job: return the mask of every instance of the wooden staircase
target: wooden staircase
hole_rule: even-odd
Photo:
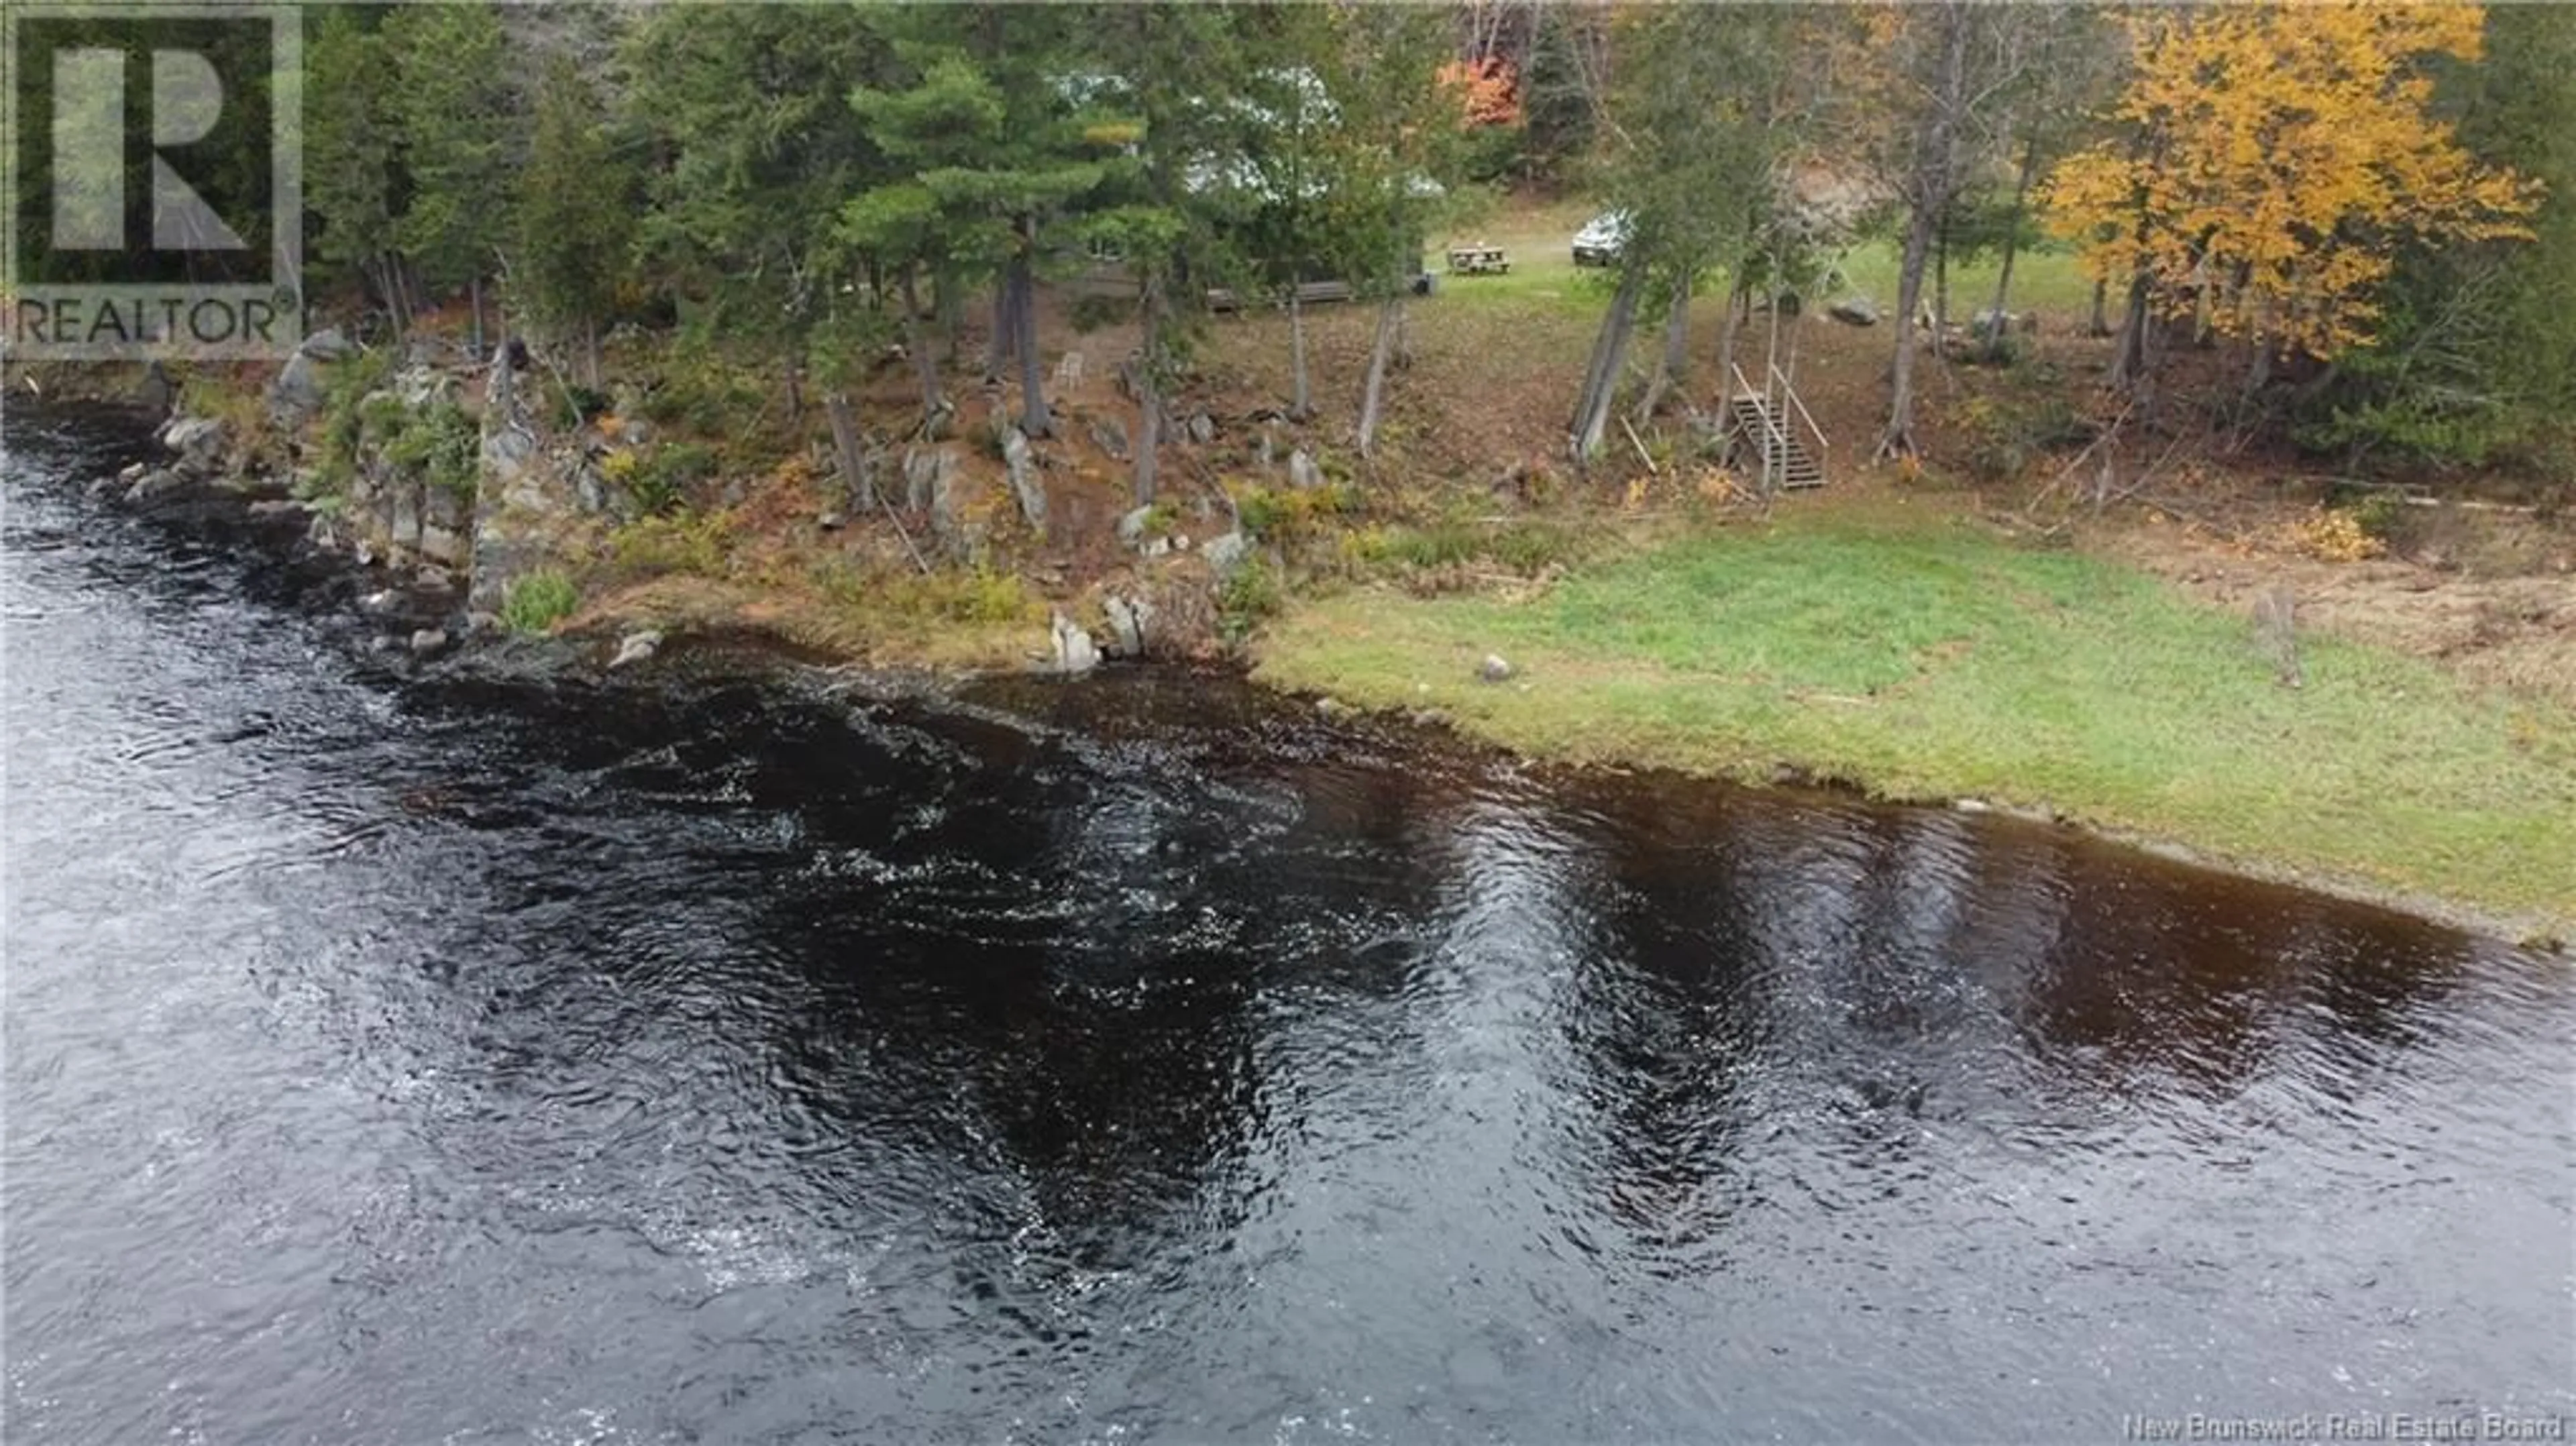
[[[1724,424],[1732,446],[1741,450],[1738,457],[1754,466],[1765,491],[1806,489],[1824,485],[1826,476],[1821,457],[1829,445],[1785,379],[1773,368],[1776,400],[1750,385],[1739,369],[1734,371],[1735,388],[1726,401]],[[1796,424],[1801,422],[1816,444],[1811,450]]]

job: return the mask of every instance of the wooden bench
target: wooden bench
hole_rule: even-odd
[[[1510,268],[1510,262],[1503,248],[1481,243],[1471,245],[1457,245],[1449,247],[1446,253],[1448,270],[1454,274],[1506,274]]]

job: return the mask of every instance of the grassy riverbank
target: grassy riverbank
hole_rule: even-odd
[[[2283,688],[2243,616],[2194,604],[2154,579],[2102,558],[2014,546],[1973,523],[1897,504],[1707,531],[1591,568],[1527,599],[1414,597],[1381,589],[1350,590],[1295,607],[1260,645],[1258,677],[1364,706],[1440,707],[1469,731],[1532,754],[1761,779],[1785,763],[1892,797],[1974,797],[2002,804],[2051,807],[2094,826],[2170,840],[2238,862],[2330,876],[2398,894],[2432,895],[2564,925],[2576,916],[2576,715],[2556,705],[2472,689],[2431,664],[2372,647],[2312,637],[2303,643],[2304,687]],[[1500,685],[1476,681],[1477,662],[1490,651],[1509,659],[1517,675]]]

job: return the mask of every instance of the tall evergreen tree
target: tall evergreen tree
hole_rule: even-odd
[[[516,216],[519,230],[516,278],[537,321],[577,344],[581,376],[591,387],[600,385],[599,332],[616,305],[619,284],[626,274],[633,233],[632,176],[604,133],[597,93],[568,56],[551,58],[538,90],[527,164],[521,173]]]
[[[2500,443],[2576,435],[2576,334],[2565,322],[2576,313],[2576,125],[2576,11],[2541,5],[2495,5],[2485,12],[2483,54],[2439,73],[2435,112],[2477,159],[2538,181],[2539,204],[2527,219],[2531,235],[2476,244],[2411,244],[2400,252],[2380,299],[2379,335],[2370,345],[2342,353],[2300,398],[2297,434],[2310,445],[2342,451],[2354,462],[2374,453],[2415,465],[2479,463]]]
[[[400,138],[400,160],[411,190],[395,230],[403,251],[433,286],[466,286],[472,307],[471,338],[478,355],[482,344],[482,280],[491,272],[495,247],[510,237],[510,179],[524,125],[505,71],[504,33],[497,14],[485,0],[460,0],[456,3],[398,6],[389,13],[381,30],[391,84],[388,99]]]
[[[309,8],[303,14],[312,31],[305,58],[304,197],[308,218],[319,226],[311,247],[314,261],[355,273],[400,327],[407,319],[394,205],[394,165],[397,137],[390,99],[391,73],[382,39],[372,29],[376,7],[339,4]]]
[[[686,329],[743,340],[768,352],[779,366],[793,407],[801,405],[801,381],[818,351],[837,368],[871,331],[850,317],[860,276],[840,223],[843,205],[880,178],[885,163],[847,100],[854,87],[878,81],[887,52],[865,9],[841,5],[676,6],[653,10],[628,38],[632,114],[654,156],[638,245],[659,284],[670,291]]]

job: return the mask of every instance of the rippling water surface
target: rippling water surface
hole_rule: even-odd
[[[372,675],[294,574],[81,497],[127,444],[82,423],[13,419],[6,464],[5,1435],[10,1442],[368,1442],[2117,1440],[2126,1414],[2576,1412],[2569,967],[2393,915],[2200,873],[2016,824],[1810,798],[1563,778],[1315,722],[1219,679],[1162,677],[1000,687],[949,710],[709,683],[661,695],[473,688]]]

